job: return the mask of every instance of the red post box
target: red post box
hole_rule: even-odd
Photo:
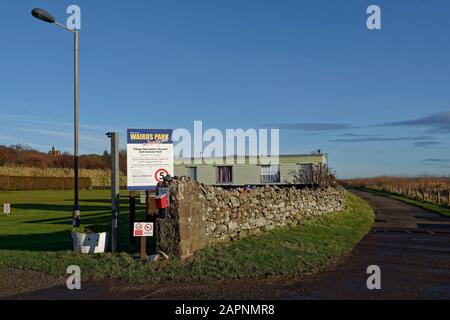
[[[167,207],[167,196],[166,194],[162,194],[157,196],[156,195],[155,200],[156,208],[159,209],[166,209]]]

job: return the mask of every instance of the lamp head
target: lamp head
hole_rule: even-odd
[[[34,8],[31,13],[35,18],[48,23],[55,23],[56,20],[51,14],[44,10],[39,8]]]

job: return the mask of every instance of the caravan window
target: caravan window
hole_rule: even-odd
[[[233,182],[232,171],[232,167],[230,166],[221,166],[217,167],[217,183],[231,183]]]
[[[197,167],[188,167],[188,177],[190,177],[192,181],[197,181]]]
[[[280,183],[280,166],[278,165],[265,165],[261,166],[261,183]]]

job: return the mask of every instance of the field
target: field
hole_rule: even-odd
[[[388,177],[383,177],[360,179],[343,180],[341,183],[346,186],[375,192],[429,210],[445,216],[450,216],[450,177],[398,177],[390,176]]]
[[[0,216],[0,265],[11,267],[40,271],[59,276],[64,276],[68,265],[79,265],[83,271],[83,277],[94,279],[119,278],[134,282],[169,280],[185,281],[208,280],[276,275],[307,274],[318,271],[340,261],[369,230],[373,222],[374,213],[367,203],[351,194],[347,195],[347,210],[334,213],[322,218],[317,218],[302,222],[300,225],[272,230],[258,237],[251,237],[226,244],[217,245],[198,251],[192,259],[184,263],[174,260],[168,260],[144,265],[138,261],[133,248],[128,242],[128,208],[126,194],[121,197],[122,207],[120,229],[125,251],[117,254],[108,253],[92,256],[71,253],[70,231],[72,203],[71,192],[36,191],[38,192],[5,192],[0,195],[0,202],[12,202],[12,212],[11,216]],[[81,196],[82,224],[106,223],[110,220],[109,191],[82,191]],[[138,214],[143,218],[144,210],[140,205]]]
[[[387,176],[385,177],[381,177],[362,179],[356,179],[344,180],[343,183],[349,186],[369,189],[397,194],[408,198],[441,204],[445,204],[450,205],[450,177],[403,177]]]

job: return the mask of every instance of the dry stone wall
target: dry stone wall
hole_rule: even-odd
[[[251,190],[239,189],[228,190],[220,187],[212,186],[207,186],[183,177],[175,179],[170,184],[170,207],[167,211],[166,217],[157,221],[158,227],[158,247],[162,251],[181,258],[186,258],[190,256],[196,251],[210,244],[238,239],[250,234],[257,234],[263,231],[272,229],[278,226],[284,226],[289,223],[296,224],[303,220],[311,217],[322,216],[328,213],[345,209],[345,191],[341,188],[313,189],[275,186],[257,187]]]

